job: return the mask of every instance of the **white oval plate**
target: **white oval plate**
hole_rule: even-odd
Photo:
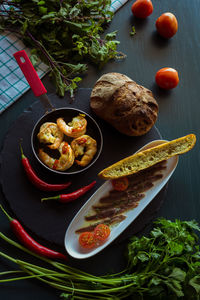
[[[135,208],[124,213],[123,213],[126,217],[124,220],[117,224],[112,227],[110,235],[107,241],[100,246],[89,250],[86,250],[81,247],[78,240],[79,236],[75,231],[83,226],[85,222],[84,218],[88,213],[93,205],[97,204],[101,198],[109,192],[113,188],[110,180],[106,181],[89,199],[82,207],[73,219],[68,228],[66,232],[64,241],[65,247],[68,253],[73,257],[79,259],[83,259],[88,258],[100,252],[118,237],[136,218],[145,208],[153,199],[165,185],[169,179],[172,175],[178,163],[178,156],[175,156],[167,160],[166,169],[162,171],[163,177],[159,180],[155,182],[153,187],[146,192],[145,193],[145,197],[139,201],[139,205]],[[166,142],[167,141],[161,140],[156,140],[149,143],[137,151],[138,152]]]

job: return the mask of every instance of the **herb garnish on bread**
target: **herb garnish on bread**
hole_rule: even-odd
[[[193,148],[196,142],[196,137],[193,133],[185,136],[156,146],[142,151],[134,154],[128,157],[123,159],[112,165],[108,167],[103,170],[98,174],[100,178],[105,179],[113,179],[121,177],[130,175],[144,169],[149,167],[159,162],[170,158],[176,155],[179,155],[189,151]]]

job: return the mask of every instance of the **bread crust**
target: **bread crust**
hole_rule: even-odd
[[[193,133],[185,136],[156,146],[140,152],[134,154],[128,157],[121,160],[101,171],[98,175],[100,178],[108,180],[109,179],[115,179],[121,177],[130,175],[149,167],[164,160],[166,160],[174,156],[182,154],[187,152],[191,150],[194,146],[196,142],[196,137]]]
[[[101,118],[108,122],[120,132],[130,136],[138,136],[146,134],[156,122],[158,113],[158,105],[151,91],[132,80],[124,74],[116,73],[107,73],[100,77],[93,88],[90,99],[90,105],[93,111]]]

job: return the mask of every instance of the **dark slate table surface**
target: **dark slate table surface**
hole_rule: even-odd
[[[170,140],[191,133],[196,133],[197,141],[195,148],[190,152],[180,157],[178,166],[168,185],[166,198],[157,215],[171,219],[179,218],[183,220],[189,220],[194,219],[200,222],[199,206],[200,192],[199,184],[200,180],[200,160],[199,151],[200,125],[199,114],[200,110],[199,81],[200,73],[199,69],[200,55],[200,27],[199,18],[200,2],[196,0],[184,0],[180,1],[174,0],[167,1],[163,0],[153,1],[154,7],[154,13],[147,19],[142,21],[134,19],[131,13],[132,0],[117,12],[107,32],[118,30],[117,39],[121,42],[118,49],[127,55],[126,60],[109,62],[102,70],[98,70],[90,65],[88,73],[80,84],[80,87],[92,88],[95,82],[103,73],[112,72],[117,72],[125,74],[140,84],[152,90],[159,105],[159,115],[156,125],[164,139]],[[0,289],[1,299],[33,299],[37,298],[52,300],[59,299],[60,292],[32,280],[1,284]],[[120,243],[116,248],[116,244],[110,247],[95,260],[77,262],[76,266],[94,273],[101,274],[108,271],[119,270],[124,267],[124,255],[125,243]],[[7,130],[23,111],[36,101],[31,91],[28,92],[0,116],[0,142],[2,147]],[[169,41],[161,39],[155,32],[155,20],[163,13],[168,11],[174,13],[178,19],[179,27],[177,34]],[[169,91],[162,91],[155,84],[154,79],[156,71],[163,67],[173,67],[179,71],[180,83],[176,89]],[[2,232],[12,236],[6,217],[0,213],[0,227]],[[22,254],[1,241],[0,246],[0,251],[6,250],[10,254],[23,258]],[[49,94],[56,92],[47,75],[43,80]],[[4,260],[0,259],[0,270],[13,269],[13,265]],[[133,24],[136,29],[136,34],[132,37],[130,33]],[[6,204],[3,194],[0,191],[1,203]]]

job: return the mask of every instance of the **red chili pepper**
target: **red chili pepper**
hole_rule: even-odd
[[[88,185],[81,188],[71,193],[66,194],[62,194],[54,197],[42,198],[41,201],[48,200],[57,200],[62,203],[67,203],[72,201],[82,196],[83,195],[93,187],[96,183],[96,181],[94,181]]]
[[[78,144],[80,145],[85,144],[87,140],[84,138],[82,138],[78,140]]]
[[[62,153],[65,154],[68,152],[69,147],[67,142],[63,145],[62,149]]]
[[[59,160],[57,159],[56,159],[53,165],[53,169],[56,170],[58,165]]]
[[[58,252],[50,249],[40,244],[33,239],[25,230],[18,220],[16,219],[11,218],[1,205],[0,206],[0,207],[4,213],[5,213],[8,218],[10,222],[10,227],[11,225],[12,230],[21,243],[28,249],[37,254],[44,257],[54,259],[59,259],[66,260],[67,258],[68,257],[63,254]]]
[[[50,184],[42,180],[37,176],[30,163],[27,157],[24,155],[23,150],[21,145],[20,144],[21,154],[22,164],[27,175],[27,176],[33,185],[34,185],[39,189],[45,191],[59,191],[64,189],[71,185],[71,182],[67,182],[62,184]]]

